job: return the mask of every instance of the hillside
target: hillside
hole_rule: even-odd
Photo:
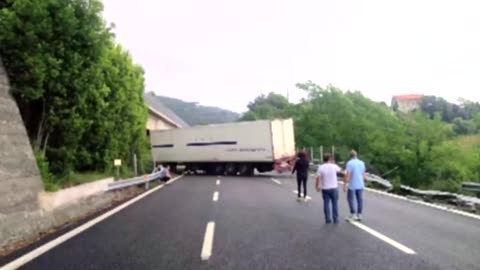
[[[163,105],[167,107],[180,117],[186,122],[190,125],[199,125],[219,123],[233,122],[238,120],[240,116],[239,114],[231,111],[216,107],[199,105],[198,103],[194,102],[186,102],[182,100],[174,98],[163,96],[157,96],[157,97]]]

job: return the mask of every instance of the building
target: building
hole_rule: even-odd
[[[153,92],[149,92],[144,95],[145,102],[148,104],[148,109],[147,134],[154,130],[163,130],[177,128],[182,128],[189,127],[189,125],[172,111],[163,105],[158,99]]]
[[[400,111],[406,113],[412,112],[413,111],[420,107],[421,101],[423,99],[424,95],[420,94],[411,94],[409,95],[399,95],[393,96],[392,101],[391,107],[396,111]]]

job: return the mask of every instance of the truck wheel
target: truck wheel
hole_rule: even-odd
[[[170,168],[170,172],[173,173],[177,174],[178,172],[177,168],[177,164],[173,163],[172,164],[168,164],[168,165]]]
[[[227,175],[236,175],[237,173],[237,169],[236,164],[232,163],[227,163],[225,167],[225,171]]]
[[[252,176],[254,172],[253,167],[251,164],[241,164],[239,170],[240,175],[243,176]]]
[[[225,166],[222,164],[216,164],[218,165],[214,165],[213,175],[224,175],[225,171]]]

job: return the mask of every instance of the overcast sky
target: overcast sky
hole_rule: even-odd
[[[106,21],[115,23],[116,40],[130,51],[136,63],[141,64],[146,72],[146,89],[164,95],[221,107],[239,112],[245,111],[248,103],[261,93],[276,92],[285,95],[289,90],[291,101],[297,101],[305,94],[294,87],[296,83],[311,80],[323,86],[332,84],[346,90],[358,90],[374,100],[390,102],[391,95],[413,93],[438,95],[455,102],[459,96],[480,102],[480,1],[405,0],[399,1],[377,0],[360,1],[356,0],[313,1],[247,0],[236,1],[220,0],[173,0],[169,1],[149,0],[104,0]]]

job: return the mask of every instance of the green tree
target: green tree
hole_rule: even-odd
[[[240,120],[246,121],[251,120],[266,119],[270,119],[282,117],[286,117],[288,114],[288,109],[290,105],[288,101],[284,96],[270,92],[267,96],[261,95],[252,102],[247,105],[249,111],[242,116]]]
[[[127,52],[114,42],[112,33],[103,20],[101,14],[103,7],[100,0],[4,0],[0,4],[0,50],[12,87],[12,93],[18,104],[33,146],[55,175],[69,175],[72,171],[109,170],[114,158],[122,158],[129,164],[133,153],[148,160],[148,145],[145,132],[147,110],[143,100],[144,84],[143,69],[135,65]]]

